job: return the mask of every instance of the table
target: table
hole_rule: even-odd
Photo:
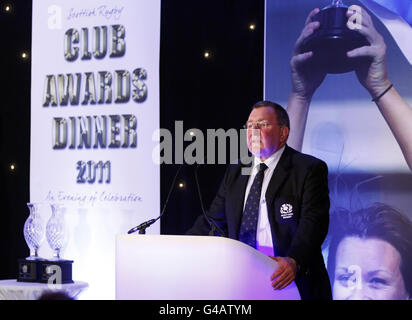
[[[0,280],[0,300],[37,300],[43,293],[50,292],[62,292],[66,294],[70,297],[74,299],[78,297],[81,292],[88,288],[88,283],[80,281],[76,281],[70,284],[53,284],[41,283],[19,282],[15,279],[9,279],[7,280]]]

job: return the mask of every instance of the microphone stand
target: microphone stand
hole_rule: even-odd
[[[144,222],[128,231],[128,234],[131,234],[139,230],[139,234],[146,234],[146,229],[156,222],[156,221],[162,217],[164,213],[172,191],[177,177],[181,169],[185,163],[182,163],[179,167],[175,175],[170,189],[166,200],[161,213],[156,219],[152,219]],[[214,236],[217,230],[220,236],[226,237],[225,233],[222,230],[211,217],[207,215],[205,210],[203,204],[197,172],[199,165],[197,165],[194,172],[200,203],[202,212],[206,220],[209,224],[211,229],[208,236]]]
[[[210,233],[209,231],[209,236],[214,236],[217,230],[220,235],[221,236],[225,237],[226,236],[225,234],[222,230],[211,217],[207,215],[205,210],[204,207],[200,189],[200,187],[198,179],[197,171],[200,165],[198,163],[197,165],[194,172],[195,179],[197,187],[202,212],[205,218],[209,224],[211,228]]]
[[[156,222],[156,221],[162,217],[165,212],[166,207],[173,189],[175,184],[176,179],[180,171],[184,164],[184,163],[179,166],[179,167],[175,175],[170,189],[166,200],[161,213],[156,219],[152,219],[144,222],[128,231],[128,234],[131,234],[139,230],[139,234],[146,234],[146,229]]]

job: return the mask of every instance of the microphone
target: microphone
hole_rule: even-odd
[[[159,218],[160,219],[165,212],[166,207],[173,189],[175,184],[176,179],[180,171],[184,164],[184,163],[179,166],[179,167],[173,179],[169,192],[162,210],[160,215],[155,219],[153,219],[146,221],[135,227],[134,227],[128,231],[128,234],[131,234],[139,230],[139,234],[144,234],[146,233],[146,229],[156,222]]]
[[[145,234],[145,229],[152,225],[153,223],[157,221],[157,219],[151,219],[151,220],[144,222],[137,226],[133,228],[128,231],[128,234],[135,233],[133,232],[139,231],[139,234]]]
[[[197,187],[202,212],[205,218],[209,224],[211,228],[211,231],[209,232],[209,236],[214,236],[216,231],[217,230],[220,234],[220,236],[226,237],[226,234],[222,230],[215,222],[211,217],[207,215],[205,211],[201,194],[200,187],[198,179],[197,171],[200,165],[198,163],[197,165],[194,172],[195,179]]]

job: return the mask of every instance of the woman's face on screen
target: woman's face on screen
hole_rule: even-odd
[[[385,241],[377,238],[370,238],[362,239],[358,237],[353,236],[342,239],[337,248],[336,254],[335,277],[333,283],[333,296],[335,300],[400,300],[409,299],[400,269],[401,261],[401,257],[399,253],[392,245]]]

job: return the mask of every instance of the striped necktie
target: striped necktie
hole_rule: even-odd
[[[264,175],[264,171],[268,168],[266,164],[262,163],[259,166],[258,172],[255,177],[252,185],[248,195],[245,207],[242,218],[239,235],[239,240],[255,248],[256,248],[256,239],[257,225],[259,212],[260,198]]]

